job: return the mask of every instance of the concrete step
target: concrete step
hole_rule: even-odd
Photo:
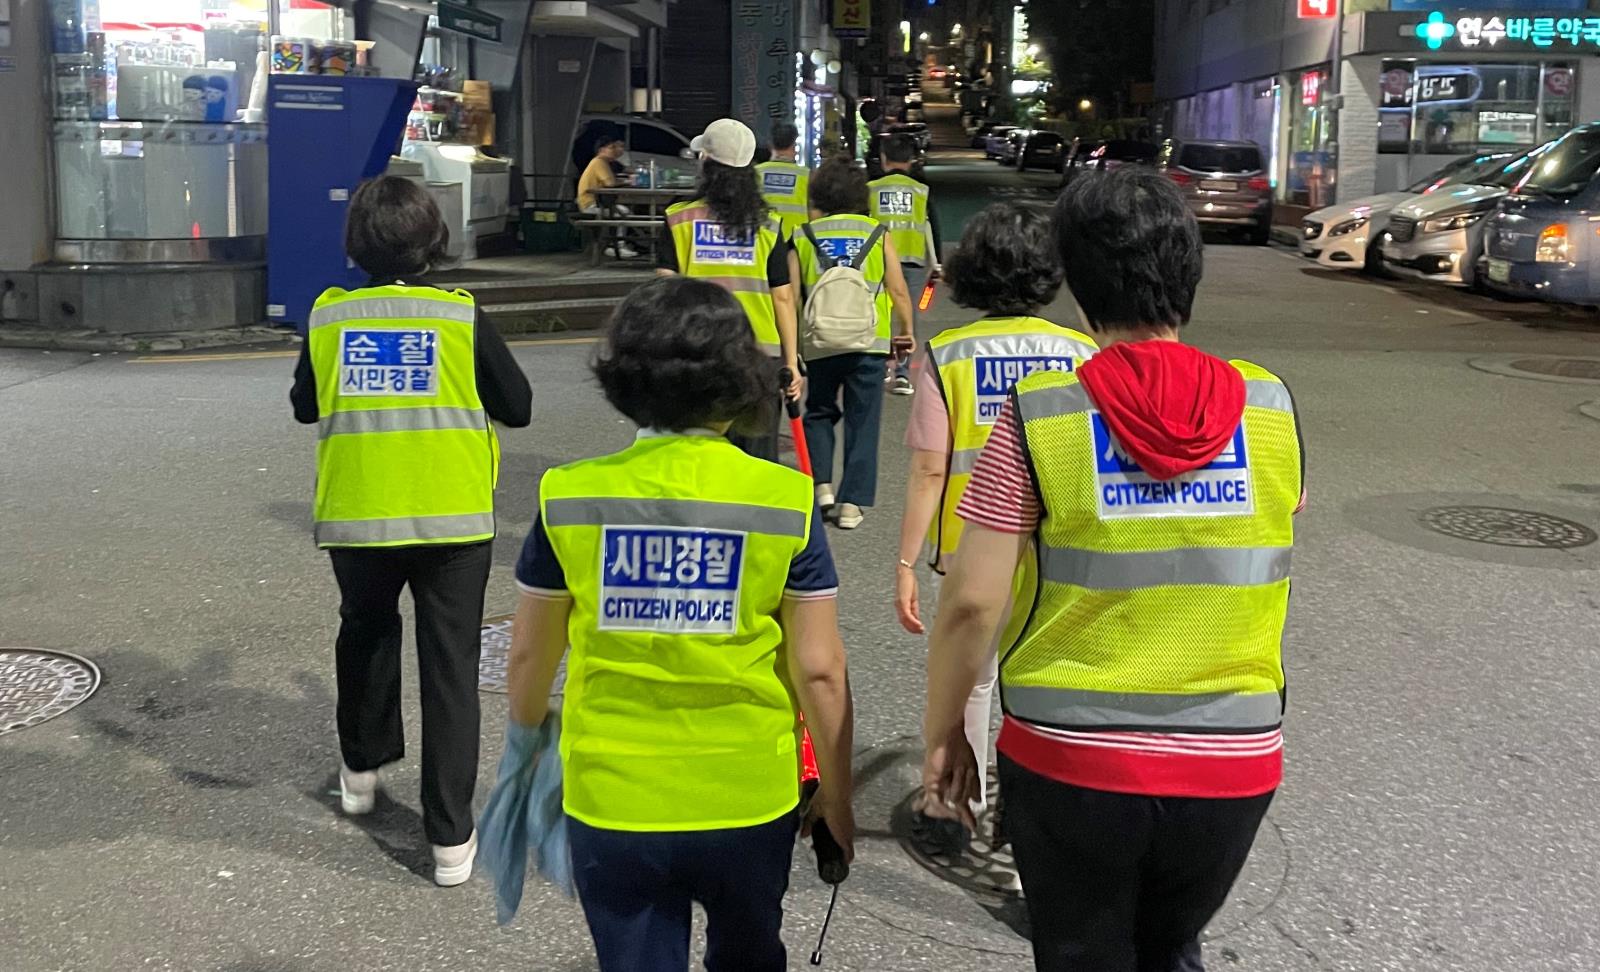
[[[587,298],[621,298],[652,277],[648,274],[612,272],[551,278],[531,277],[505,277],[441,281],[441,285],[471,292],[481,305],[487,306],[570,299],[580,296]]]
[[[544,333],[572,330],[591,329],[601,327],[625,294],[611,296],[603,295],[577,298],[530,300],[488,303],[480,301],[479,307],[503,334]]]

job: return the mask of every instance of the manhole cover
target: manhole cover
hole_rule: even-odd
[[[0,648],[0,735],[35,726],[66,712],[92,695],[100,684],[100,672],[92,662],[72,654],[49,650],[18,648]]]
[[[1597,533],[1580,523],[1532,511],[1483,506],[1444,506],[1425,510],[1421,515],[1422,524],[1436,532],[1461,539],[1502,546],[1531,548],[1568,549],[1585,546],[1596,541]]]
[[[507,692],[507,667],[514,615],[502,615],[485,619],[480,630],[479,690],[503,694]],[[564,691],[565,663],[563,658],[551,690],[551,698],[560,697]]]
[[[1558,377],[1600,381],[1600,360],[1575,358],[1538,357],[1514,360],[1510,363],[1510,367],[1516,370],[1534,374]]]
[[[920,788],[912,791],[895,807],[891,819],[891,828],[908,856],[937,876],[976,896],[982,902],[993,905],[1021,894],[1021,888],[1010,847],[996,847],[994,808],[998,806],[999,790],[998,781],[991,764],[986,783],[988,810],[979,822],[979,829],[963,851],[952,853],[929,847],[912,833],[913,809],[921,793]]]

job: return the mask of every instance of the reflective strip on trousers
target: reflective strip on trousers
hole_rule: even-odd
[[[1054,354],[1040,347],[1042,343],[1057,345],[1064,342],[1071,346],[1071,356],[1085,359],[1094,353],[1094,349],[1078,341],[1065,337],[1031,332],[1022,334],[996,334],[973,336],[930,347],[930,353],[938,365],[945,367],[957,361],[983,356],[1018,356]]]
[[[492,537],[496,529],[493,513],[406,517],[362,520],[320,521],[314,525],[314,539],[319,544],[346,545],[392,544],[412,541],[421,542],[483,536]]]
[[[319,438],[324,439],[337,435],[413,431],[464,430],[481,430],[487,428],[487,417],[481,409],[441,407],[355,410],[337,412],[319,419]]]
[[[1041,550],[1041,577],[1047,581],[1096,590],[1131,590],[1163,586],[1188,585],[1211,585],[1245,587],[1271,584],[1289,577],[1292,547],[1231,548],[1221,547],[1193,548],[1143,552],[1105,552],[1063,547],[1046,547]]]
[[[1102,729],[1115,728],[1150,729],[1183,729],[1199,731],[1267,729],[1282,722],[1282,698],[1278,692],[1244,694],[1224,693],[1185,695],[1104,692],[1003,684],[1002,696],[1006,713],[1033,722],[1066,728]]]
[[[803,538],[806,530],[806,514],[800,511],[755,505],[682,499],[609,498],[553,498],[545,502],[543,523],[548,527],[591,526],[669,526],[690,527]]]
[[[314,329],[328,325],[364,320],[410,321],[415,320],[444,320],[470,324],[476,321],[476,308],[474,303],[399,297],[373,297],[339,301],[313,309],[308,322],[308,329]]]

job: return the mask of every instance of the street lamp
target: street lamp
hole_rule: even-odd
[[[1029,57],[1036,58],[1040,52],[1040,47],[1036,44],[1031,44],[1026,48],[1026,52]]]
[[[954,23],[951,27],[950,32],[952,37],[956,37],[960,35],[962,27],[959,23]]]
[[[1093,104],[1091,100],[1087,98],[1079,100],[1078,107],[1081,112],[1088,112],[1092,110]]]
[[[923,32],[919,34],[918,40],[922,42],[927,42],[930,38],[929,32]]]

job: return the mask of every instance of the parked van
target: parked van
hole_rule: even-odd
[[[1595,231],[1600,211],[1600,123],[1578,127],[1558,139],[1503,200],[1486,230],[1484,278],[1488,287],[1500,292],[1560,302],[1590,305],[1600,304],[1600,238]]]

